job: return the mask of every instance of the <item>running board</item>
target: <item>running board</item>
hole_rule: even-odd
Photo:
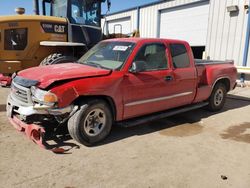
[[[159,119],[165,118],[171,116],[182,113],[193,110],[206,106],[210,103],[207,102],[201,102],[203,103],[194,104],[169,110],[157,113],[156,113],[149,115],[140,117],[127,120],[118,122],[116,122],[117,125],[123,127],[130,127],[137,126],[137,125],[145,123]]]

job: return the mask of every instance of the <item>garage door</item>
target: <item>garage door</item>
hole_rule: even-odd
[[[126,17],[126,18],[119,19],[108,21],[108,26],[109,32],[110,34],[114,33],[118,33],[127,34],[132,32],[131,29],[131,19],[130,17]]]
[[[209,2],[194,4],[181,7],[174,9],[164,10],[160,12],[160,17],[159,36],[162,38],[179,39],[188,41],[192,46],[206,46],[206,39],[208,26],[209,6]]]

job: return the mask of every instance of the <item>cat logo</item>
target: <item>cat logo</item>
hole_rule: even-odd
[[[54,28],[55,33],[65,33],[65,26],[61,25],[55,25]]]
[[[42,22],[41,25],[42,28],[45,33],[51,33],[62,34],[66,34],[67,32],[67,24],[50,23],[47,22]]]

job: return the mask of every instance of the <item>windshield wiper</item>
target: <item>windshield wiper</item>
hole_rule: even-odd
[[[110,69],[99,64],[95,62],[85,62],[84,64],[96,67],[98,68],[110,70]]]

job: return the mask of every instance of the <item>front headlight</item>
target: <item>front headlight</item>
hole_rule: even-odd
[[[33,86],[31,88],[32,98],[34,102],[36,102],[49,106],[54,106],[55,104],[58,100],[57,96],[55,94],[48,91],[45,91]]]

